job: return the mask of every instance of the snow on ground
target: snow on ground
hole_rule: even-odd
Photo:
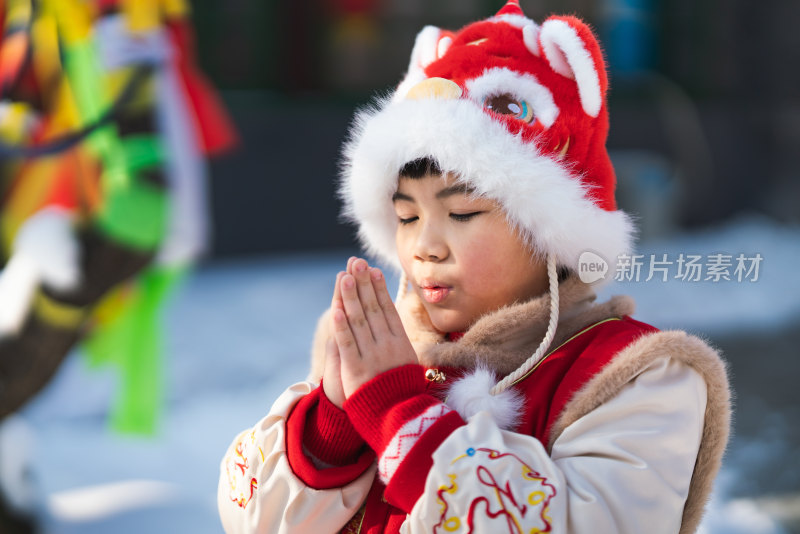
[[[329,304],[332,279],[347,259],[347,252],[316,255],[312,254],[209,264],[199,269],[178,292],[168,312],[168,399],[161,431],[153,438],[122,437],[107,430],[105,414],[114,386],[114,372],[89,372],[79,355],[73,354],[47,389],[20,414],[30,436],[31,473],[46,534],[141,533],[221,533],[216,511],[216,491],[219,462],[228,444],[238,432],[258,421],[283,387],[306,376],[311,335],[318,315]],[[800,230],[749,217],[705,232],[644,244],[642,254],[715,253],[763,255],[758,282],[631,282],[614,284],[602,293],[629,293],[638,300],[637,318],[665,327],[680,327],[699,332],[777,328],[800,316],[797,268],[800,257]],[[781,527],[750,499],[728,499],[729,488],[738,483],[737,473],[726,467],[719,479],[710,512],[703,526],[704,534],[751,532],[778,534]],[[770,451],[770,444],[755,442],[746,445]]]

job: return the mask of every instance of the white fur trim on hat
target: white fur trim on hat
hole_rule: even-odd
[[[391,199],[397,187],[398,173],[404,164],[423,157],[433,157],[443,170],[452,172],[475,189],[476,193],[498,201],[512,222],[541,256],[554,255],[558,264],[577,270],[580,254],[587,250],[600,254],[614,270],[617,256],[630,252],[633,227],[627,215],[620,211],[605,211],[594,202],[586,185],[555,157],[540,154],[534,145],[513,134],[471,100],[422,99],[378,103],[378,107],[361,111],[356,117],[349,142],[345,146],[340,194],[345,203],[345,216],[359,225],[359,236],[370,252],[399,268],[394,235],[398,222]]]

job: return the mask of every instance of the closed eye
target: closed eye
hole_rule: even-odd
[[[399,223],[402,225],[407,225],[412,223],[418,219],[417,215],[413,217],[405,218],[399,218]]]
[[[450,218],[456,221],[463,222],[468,221],[480,214],[484,212],[481,211],[474,212],[461,214],[459,213],[451,213]]]

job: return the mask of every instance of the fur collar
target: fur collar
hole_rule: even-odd
[[[458,341],[446,342],[443,334],[433,328],[418,296],[410,292],[398,306],[403,323],[416,350],[421,364],[427,367],[441,366],[473,369],[477,366],[487,368],[500,378],[514,371],[533,354],[544,337],[549,320],[550,301],[549,292],[529,301],[510,305],[481,317]],[[590,286],[583,283],[576,277],[570,277],[561,283],[559,289],[559,324],[550,348],[555,348],[578,331],[589,325],[607,318],[633,314],[634,304],[630,297],[616,296],[603,303],[595,303],[596,296]]]

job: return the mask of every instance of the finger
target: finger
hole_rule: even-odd
[[[355,272],[354,277],[356,281],[356,288],[361,305],[373,336],[377,339],[390,331],[385,317],[385,313],[377,300],[371,277],[370,267],[364,259],[359,259],[354,262],[353,267]]]
[[[341,362],[338,347],[334,337],[332,336],[327,340],[326,347],[326,353],[323,377],[323,389],[327,398],[337,406],[341,408],[344,401],[344,396],[341,375]]]
[[[334,337],[337,347],[341,363],[361,359],[356,341],[352,331],[350,327],[348,319],[343,310],[336,308],[332,312],[332,317],[334,328]]]
[[[385,279],[380,269],[376,268],[370,268],[370,274],[377,301],[384,314],[384,318],[390,331],[394,335],[398,335],[404,332],[404,327],[396,307],[389,294]]]
[[[341,301],[341,292],[340,285],[341,279],[346,273],[343,271],[339,271],[341,272],[337,273],[333,295],[331,303],[333,307],[336,303]]]
[[[352,268],[353,264],[358,258],[354,256],[351,256],[348,260],[346,268],[346,272],[349,274],[353,274],[353,272]]]
[[[346,274],[342,279],[341,286],[343,306],[350,329],[362,356],[369,353],[375,339],[365,316],[357,291],[355,278],[351,274]]]
[[[330,371],[331,373],[338,374],[338,368],[340,364],[340,356],[338,346],[334,337],[330,337],[326,343],[325,373],[327,377]]]

